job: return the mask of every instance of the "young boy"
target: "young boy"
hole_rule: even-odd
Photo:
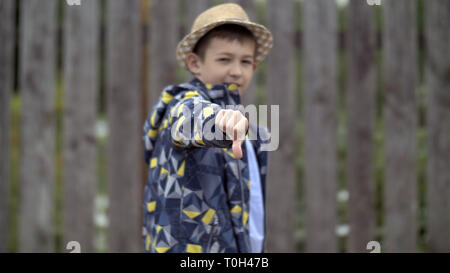
[[[149,170],[144,199],[144,248],[146,252],[168,252],[189,253],[212,252],[263,252],[265,231],[264,203],[265,197],[265,181],[267,166],[267,152],[261,149],[263,131],[248,122],[247,118],[239,111],[231,109],[227,106],[240,104],[240,97],[247,88],[258,63],[263,60],[272,46],[272,34],[263,26],[250,22],[244,10],[236,4],[224,4],[210,8],[197,17],[190,32],[177,46],[177,61],[194,75],[194,79],[188,83],[166,87],[161,94],[160,101],[155,105],[144,126],[145,157]],[[254,141],[249,140],[246,136],[257,136]]]

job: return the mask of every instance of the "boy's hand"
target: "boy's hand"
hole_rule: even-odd
[[[223,109],[218,112],[215,121],[216,126],[226,133],[229,138],[233,139],[232,149],[235,156],[240,159],[243,155],[241,148],[241,146],[245,139],[245,137],[249,124],[247,119],[241,112],[229,109]]]

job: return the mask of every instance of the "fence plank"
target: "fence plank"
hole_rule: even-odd
[[[53,194],[54,178],[54,154],[55,132],[54,96],[55,78],[55,29],[56,1],[50,0],[41,1],[25,0],[21,2],[21,45],[20,60],[21,74],[20,83],[22,103],[21,146],[21,163],[20,236],[20,251],[27,252],[52,252],[54,248]]]
[[[280,106],[280,120],[271,122],[279,122],[279,132],[273,134],[281,137],[277,151],[270,154],[267,190],[267,247],[269,252],[295,252],[295,246],[294,236],[295,220],[295,170],[294,137],[295,133],[292,122],[295,118],[294,110],[295,106],[294,69],[295,69],[294,27],[292,23],[294,16],[294,4],[293,0],[279,1],[270,0],[268,4],[268,27],[274,35],[274,46],[268,57],[267,87],[269,100],[267,104]]]
[[[374,171],[372,166],[373,150],[373,142],[375,110],[375,52],[376,48],[375,39],[375,25],[374,8],[359,0],[351,0],[348,7],[348,38],[347,42],[348,62],[348,82],[347,105],[348,113],[347,172],[349,196],[349,218],[350,230],[348,248],[350,252],[367,252],[366,246],[369,241],[373,240],[375,220],[373,194]]]
[[[9,150],[9,134],[10,112],[9,104],[12,91],[13,63],[13,57],[14,25],[15,5],[13,0],[5,0],[0,3],[0,42],[0,64],[2,64],[0,67],[0,253],[6,252],[8,245],[8,236],[9,232],[8,225],[8,219],[9,215],[8,211],[9,195],[9,161],[10,157]]]
[[[142,125],[140,121],[141,61],[141,45],[140,4],[140,0],[116,0],[108,2],[107,13],[108,22],[107,41],[107,97],[109,131],[108,148],[108,173],[110,205],[109,210],[110,223],[108,247],[111,252],[138,252],[141,248],[141,226],[142,174],[141,169],[142,165],[141,132]]]
[[[257,95],[256,92],[257,73],[254,73],[253,78],[249,86],[245,92],[242,97],[242,105],[256,104]],[[257,22],[255,14],[256,14],[255,9],[255,1],[251,0],[232,0],[234,1],[229,1],[239,5],[245,10],[249,17],[251,21],[256,22]]]
[[[150,49],[151,47],[149,77],[150,81],[149,96],[149,108],[153,107],[161,93],[162,89],[169,84],[175,84],[176,78],[176,70],[177,66],[176,57],[176,48],[178,41],[178,5],[177,1],[153,0],[151,2],[151,17],[149,31],[150,29]]]
[[[428,1],[425,3],[426,17],[426,61],[425,65],[429,91],[428,118],[428,150],[429,154],[428,158],[427,175],[428,186],[427,191],[427,210],[428,236],[429,240],[428,250],[431,252],[450,252],[450,170],[448,167],[450,160],[450,57],[448,50],[450,47],[450,35],[449,31],[450,25],[450,2],[445,0],[438,1]]]
[[[336,108],[337,103],[336,68],[336,52],[337,44],[336,33],[337,19],[335,2],[326,0],[309,0],[304,2],[303,14],[304,34],[304,72],[306,99],[305,109],[306,113],[305,136],[305,188],[307,215],[306,220],[306,251],[311,252],[337,252],[337,242],[335,234],[336,220],[336,205],[337,165],[336,161],[337,117]]]
[[[417,195],[415,147],[416,143],[416,125],[417,121],[415,92],[416,88],[416,55],[417,51],[416,20],[416,1],[402,0],[383,2],[383,19],[384,23],[383,38],[383,78],[385,101],[384,107],[386,135],[385,140],[385,183],[384,190],[385,204],[384,208],[386,233],[383,248],[388,252],[407,252],[416,250],[416,217]]]
[[[97,94],[99,85],[98,68],[99,30],[98,1],[85,1],[78,7],[64,5],[66,16],[64,38],[65,51],[64,62],[65,97],[64,128],[63,136],[64,140],[64,196],[63,247],[70,241],[78,241],[81,245],[81,252],[93,252],[94,224],[93,220],[97,175],[97,167],[95,126],[97,115]]]
[[[187,15],[186,34],[191,31],[191,27],[196,17],[201,13],[214,5],[214,1],[212,0],[201,0],[191,1],[187,1]]]

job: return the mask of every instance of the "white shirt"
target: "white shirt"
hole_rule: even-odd
[[[260,253],[263,251],[264,229],[264,210],[263,203],[262,190],[260,178],[259,169],[254,149],[250,141],[246,138],[245,140],[248,158],[249,173],[250,185],[250,196],[249,219],[249,228],[251,248],[251,253]]]

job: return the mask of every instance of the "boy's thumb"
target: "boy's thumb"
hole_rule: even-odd
[[[242,158],[243,154],[242,156],[242,151],[241,146],[243,142],[241,141],[233,141],[232,148],[234,154],[238,159]]]

